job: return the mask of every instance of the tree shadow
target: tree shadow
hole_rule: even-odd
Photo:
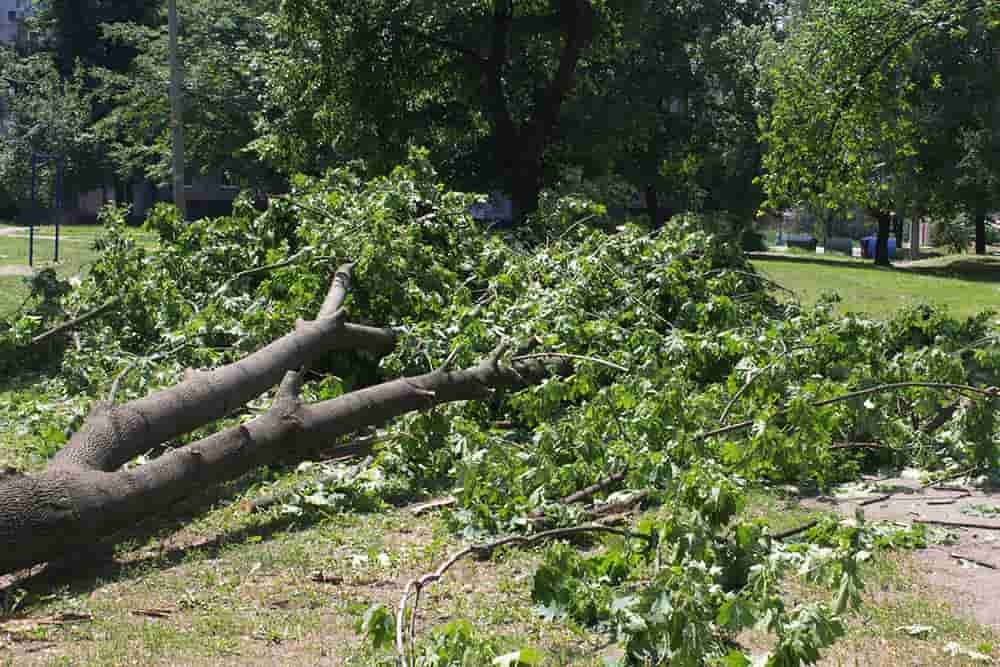
[[[120,532],[101,541],[88,550],[8,575],[0,577],[0,621],[29,612],[51,598],[53,591],[75,595],[88,594],[110,583],[130,580],[138,573],[168,570],[178,565],[195,560],[216,558],[225,548],[268,540],[279,534],[289,534],[309,530],[326,519],[323,515],[307,513],[303,515],[280,514],[273,511],[260,512],[246,525],[232,529],[224,529],[210,539],[166,548],[171,537],[197,519],[242,495],[260,480],[256,475],[250,474],[232,483],[209,489],[200,495],[180,501],[170,512],[151,518],[148,522]],[[402,507],[427,496],[407,494],[382,499],[391,506]],[[152,539],[158,540],[161,549],[130,550],[122,557],[122,545],[130,543],[144,545]],[[357,517],[375,511],[354,508],[349,512]]]
[[[7,615],[20,615],[38,606],[55,591],[76,595],[87,594],[107,584],[131,579],[135,573],[167,570],[195,558],[214,558],[226,547],[271,539],[276,534],[307,530],[320,521],[321,517],[260,513],[260,517],[239,528],[223,530],[210,539],[157,550],[133,551],[120,558],[123,543],[144,544],[155,538],[163,548],[170,537],[196,519],[218,508],[220,502],[230,501],[258,481],[253,475],[244,480],[207,491],[197,497],[183,500],[170,512],[153,518],[146,523],[120,532],[97,543],[89,549],[0,578],[0,621]]]
[[[1000,265],[986,264],[973,259],[965,260],[957,260],[943,266],[903,265],[896,264],[887,267],[874,264],[874,260],[854,261],[829,258],[819,255],[756,253],[747,253],[748,258],[757,261],[807,264],[848,269],[886,271],[955,279],[971,282],[983,282],[987,283],[1000,282]],[[904,262],[908,260],[897,259],[896,262]]]

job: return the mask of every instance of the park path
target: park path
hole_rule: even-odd
[[[28,266],[20,265],[10,265],[6,266],[0,266],[0,277],[17,276],[21,276],[28,277],[34,275],[34,269]]]
[[[948,533],[949,541],[931,540],[927,548],[918,551],[915,555],[930,584],[953,593],[973,618],[981,624],[1000,629],[1000,522],[1000,493],[976,488],[966,484],[925,485],[905,475],[891,478],[866,478],[864,482],[841,490],[851,495],[806,499],[802,504],[818,509],[833,509],[851,518],[862,505],[867,519],[906,525],[918,522]]]

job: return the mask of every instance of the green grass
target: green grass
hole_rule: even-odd
[[[956,317],[972,316],[986,310],[1000,311],[1000,262],[993,268],[990,257],[979,261],[964,255],[960,261],[952,256],[919,262],[911,269],[894,269],[876,268],[870,262],[852,261],[846,258],[830,261],[818,258],[771,258],[754,260],[753,264],[762,274],[794,292],[803,305],[815,303],[823,293],[834,292],[842,298],[837,308],[841,313],[856,312],[883,317],[905,305],[927,303],[944,307]]]
[[[64,278],[79,274],[97,256],[92,244],[102,233],[103,227],[97,225],[75,225],[60,227],[59,262],[54,262],[54,238],[55,229],[52,225],[35,227],[34,269],[53,267],[59,276]],[[0,234],[0,317],[8,315],[16,310],[23,302],[28,293],[25,275],[30,275],[28,264],[28,234],[26,230],[17,232],[12,235]],[[140,243],[151,246],[157,242],[156,234],[139,230],[130,230],[130,234]],[[0,225],[0,232],[15,229],[6,225]]]
[[[52,625],[26,626],[10,635],[7,645],[0,631],[0,665],[274,665],[324,664],[366,667],[390,653],[371,649],[356,626],[367,607],[377,602],[393,610],[407,581],[432,570],[463,544],[438,513],[415,518],[405,507],[372,513],[345,513],[321,521],[290,520],[276,512],[248,513],[240,501],[264,492],[253,478],[220,495],[213,509],[187,516],[181,507],[174,517],[148,523],[114,551],[115,560],[81,568],[80,563],[19,582],[0,597],[15,618],[42,619],[70,612],[89,616],[89,620]],[[861,611],[849,620],[847,637],[825,655],[821,665],[968,665],[965,659],[944,657],[939,650],[949,641],[995,654],[996,632],[965,619],[930,586],[907,552],[878,552],[866,568],[867,591]],[[545,622],[531,610],[531,577],[540,556],[538,550],[512,550],[492,560],[465,560],[421,597],[419,637],[448,622],[466,619],[483,637],[494,637],[510,647],[532,646],[543,650],[546,666],[599,667],[614,651],[603,636],[574,631],[568,624]],[[763,489],[754,493],[747,514],[764,520],[776,530],[798,525],[817,513]],[[815,585],[801,586],[790,581],[790,599],[831,599],[835,591]],[[753,631],[739,640],[759,654],[772,646],[773,638]],[[926,638],[911,637],[899,627],[919,624],[933,627]],[[283,487],[293,485],[295,474],[282,480]]]

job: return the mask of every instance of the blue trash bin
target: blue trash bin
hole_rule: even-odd
[[[877,245],[877,237],[873,236],[868,236],[861,239],[862,258],[875,258]],[[897,246],[895,238],[888,238],[888,251],[889,259],[895,259]]]

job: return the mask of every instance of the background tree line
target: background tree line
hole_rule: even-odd
[[[908,220],[965,218],[976,225],[976,250],[985,251],[984,214],[995,207],[1000,176],[998,3],[994,0],[908,2],[903,0],[737,1],[535,0],[475,2],[290,0],[180,0],[188,163],[194,170],[221,172],[243,187],[280,192],[294,173],[314,174],[359,159],[370,174],[385,173],[415,145],[425,146],[450,186],[476,191],[500,190],[511,197],[519,221],[537,209],[542,190],[582,181],[623,203],[636,192],[653,225],[683,211],[714,211],[745,225],[763,207],[805,206],[833,212],[861,206],[880,222],[880,242],[886,242],[890,211]],[[0,91],[8,122],[0,147],[0,181],[9,198],[23,200],[31,151],[67,155],[69,182],[82,190],[109,174],[167,184],[170,148],[165,4],[54,0],[35,18],[41,39],[27,48],[0,52],[6,86]]]

